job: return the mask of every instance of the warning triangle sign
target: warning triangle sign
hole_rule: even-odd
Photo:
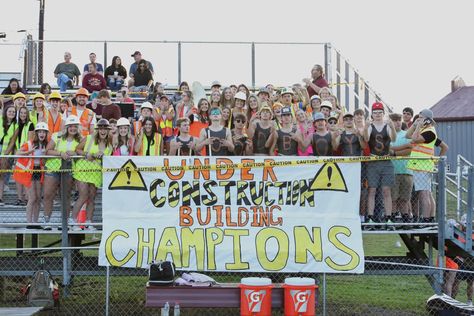
[[[325,163],[319,170],[313,179],[310,185],[310,189],[316,191],[320,190],[329,191],[337,191],[348,192],[346,183],[341,171],[336,163]]]
[[[126,170],[121,170],[117,172],[110,184],[108,188],[110,190],[134,190],[147,191],[147,187],[141,174],[137,169],[137,167],[130,158],[121,168]]]

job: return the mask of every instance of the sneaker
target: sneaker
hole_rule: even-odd
[[[73,231],[81,231],[82,229],[77,223],[74,219],[70,218],[68,220],[68,225],[70,226],[70,230]]]
[[[95,231],[98,229],[92,225],[91,226],[92,222],[89,220],[88,220],[84,223],[86,228],[91,231]]]
[[[467,300],[466,304],[472,306],[473,305],[472,300]]]
[[[43,230],[52,230],[52,228],[50,224],[50,219],[45,217],[43,217],[43,224],[42,226]]]
[[[73,83],[72,80],[69,80],[67,83],[67,88],[70,89],[74,89]]]
[[[371,231],[375,230],[375,226],[371,225],[375,223],[372,219],[370,219],[365,223],[370,225],[366,225],[364,226],[365,230],[370,231]]]
[[[0,200],[0,206],[4,206],[5,204],[3,200],[1,198]]]
[[[386,230],[393,231],[395,230],[394,222],[392,222],[389,218],[386,222],[387,225],[384,226]]]

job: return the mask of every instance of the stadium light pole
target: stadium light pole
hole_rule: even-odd
[[[38,41],[39,39],[38,48],[38,83],[42,84],[43,82],[43,50],[44,28],[44,20],[45,4],[45,0],[37,0],[40,2],[39,19],[39,28]]]

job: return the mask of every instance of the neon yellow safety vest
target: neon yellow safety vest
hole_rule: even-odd
[[[12,122],[5,134],[3,124],[3,120],[0,116],[0,140],[3,139],[3,144],[2,149],[0,154],[4,155],[5,154],[8,147],[17,127],[17,123]]]
[[[428,126],[430,127],[425,128],[420,131],[420,134],[429,131],[433,132],[435,136],[434,140],[429,143],[418,143],[412,148],[411,152],[410,157],[417,157],[430,158],[434,156],[434,149],[437,138],[436,129],[432,126]],[[431,159],[422,159],[418,160],[408,160],[407,168],[415,171],[428,172],[434,172],[434,161]]]
[[[102,184],[102,163],[101,159],[96,159],[92,161],[85,159],[79,159],[74,165],[73,170],[74,168],[73,177],[77,180],[86,183],[94,184],[96,187],[100,187]],[[93,135],[88,135],[85,143],[84,150],[84,154],[95,154],[99,152],[99,145],[95,144]],[[106,156],[110,156],[112,152],[112,146],[105,147],[104,154]],[[81,172],[81,169],[88,170]],[[98,170],[96,171],[90,171],[92,170]]]
[[[29,129],[32,124],[32,122],[27,122],[23,127],[21,134],[18,135],[16,142],[16,146],[18,149],[21,148],[22,145],[28,141],[28,137]]]
[[[159,133],[155,133],[154,142],[154,144],[150,145],[150,156],[159,156],[161,155],[160,151],[161,147],[161,142],[162,138],[160,134]],[[146,156],[146,152],[148,147],[148,139],[145,134],[144,136],[143,134],[142,143],[140,149],[138,152],[139,157],[140,156]]]
[[[68,149],[68,142],[67,140],[62,138],[61,136],[61,132],[57,133],[52,134],[52,139],[55,143],[55,150],[61,153],[68,151],[75,151],[76,148],[79,143],[74,138]],[[52,158],[54,159],[48,159],[46,163],[46,167],[49,172],[57,172],[61,167],[61,159],[57,158]]]

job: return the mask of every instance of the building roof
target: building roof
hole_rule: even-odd
[[[474,121],[474,86],[464,86],[450,93],[443,98],[433,106],[430,108],[433,112],[435,121]]]

